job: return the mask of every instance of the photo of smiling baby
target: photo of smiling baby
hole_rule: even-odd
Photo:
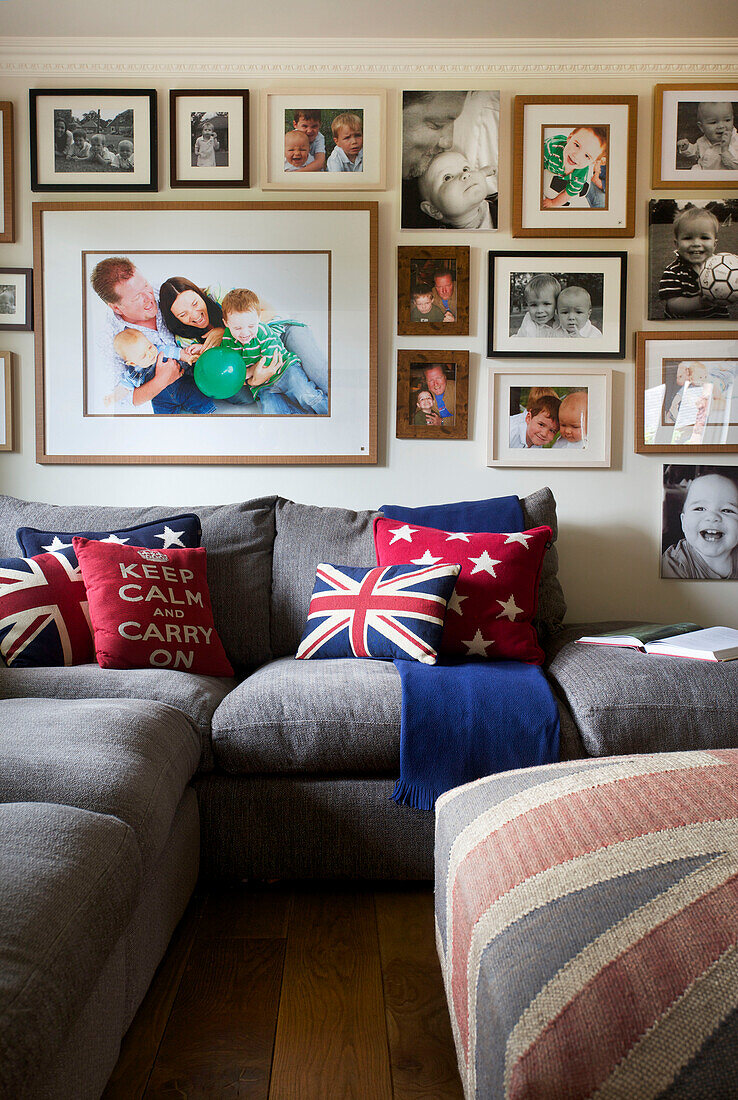
[[[669,579],[738,580],[738,466],[665,465],[663,472],[663,508],[661,577]]]
[[[607,154],[610,137],[608,125],[578,125],[541,126],[543,148],[540,210],[582,208],[608,210],[607,177]]]
[[[554,338],[589,339],[602,339],[602,312],[604,277],[602,273],[571,272],[565,273],[516,271],[510,274],[510,302],[509,337],[550,339]]]
[[[510,387],[509,444],[510,448],[524,448],[585,450],[588,445],[588,387],[555,386],[551,387]]]
[[[362,173],[364,169],[364,113],[362,109],[333,109],[317,108],[307,105],[288,108],[284,113],[285,147],[284,172],[301,172]]]

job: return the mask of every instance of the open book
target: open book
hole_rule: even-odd
[[[630,633],[610,632],[576,639],[581,643],[608,645],[636,648],[650,654],[657,655],[683,657],[714,661],[738,659],[738,630],[728,627],[713,627],[702,629],[690,623],[668,625],[648,624],[634,628]]]

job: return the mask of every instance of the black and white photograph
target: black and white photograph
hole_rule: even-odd
[[[657,189],[676,186],[694,189],[714,189],[716,185],[732,188],[738,188],[738,82],[723,82],[672,84],[657,84],[654,90],[655,111],[652,186]]]
[[[626,256],[622,253],[532,253],[489,253],[488,356],[575,356],[621,358],[625,352],[625,276]]]
[[[32,270],[23,268],[0,268],[0,330],[13,331],[30,331],[32,327]]]
[[[500,97],[499,91],[404,91],[402,119],[402,199],[401,228],[406,229],[426,228],[445,229],[496,229],[498,222],[499,125]]]
[[[738,198],[700,199],[661,198],[649,201],[649,320],[705,320],[738,319]]]
[[[170,114],[170,187],[231,187],[235,185],[249,186],[249,94],[248,90],[228,91],[197,90],[171,90],[169,98]]]
[[[154,91],[94,90],[30,90],[31,154],[31,186],[34,191],[106,191],[157,190],[156,140],[157,136],[156,95]]]
[[[661,577],[667,579],[698,580],[738,580],[738,466],[667,464],[663,468],[662,535]]]

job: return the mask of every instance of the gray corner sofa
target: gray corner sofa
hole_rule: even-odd
[[[19,556],[14,532],[22,525],[52,531],[116,529],[188,510],[200,515],[216,627],[238,676],[225,680],[169,670],[106,671],[95,665],[0,670],[0,1095],[61,1100],[99,1096],[118,1056],[119,1044],[140,1003],[198,878],[326,878],[338,876],[430,880],[433,876],[433,815],[398,806],[389,799],[399,770],[400,683],[392,663],[360,660],[294,661],[319,560],[360,565],[373,563],[372,513],[313,507],[274,497],[221,506],[123,508],[61,507],[0,497],[0,557]],[[738,669],[701,669],[685,705],[685,663],[676,671],[650,659],[569,644],[582,628],[561,629],[565,613],[554,542],[545,559],[537,618],[562,725],[562,758],[669,747],[737,744]],[[554,497],[546,488],[522,500],[526,526],[557,525]],[[723,725],[703,713],[711,699],[722,707]]]

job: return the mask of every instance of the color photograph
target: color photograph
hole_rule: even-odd
[[[468,399],[469,353],[465,351],[418,351],[400,350],[398,354],[397,399],[397,439],[466,439],[468,430]]]
[[[509,447],[514,448],[538,448],[545,450],[577,449],[586,450],[588,446],[588,387],[537,386],[533,387],[511,387],[510,395]]]
[[[676,465],[663,466],[662,542],[661,577],[667,579],[702,580],[738,580],[738,466]]]
[[[469,335],[469,274],[470,246],[429,247],[399,246],[398,251],[398,333],[405,335]]]
[[[542,159],[541,210],[569,209],[574,207],[584,209],[608,209],[607,180],[607,157],[610,129],[609,125],[569,124],[542,127],[543,154]]]

